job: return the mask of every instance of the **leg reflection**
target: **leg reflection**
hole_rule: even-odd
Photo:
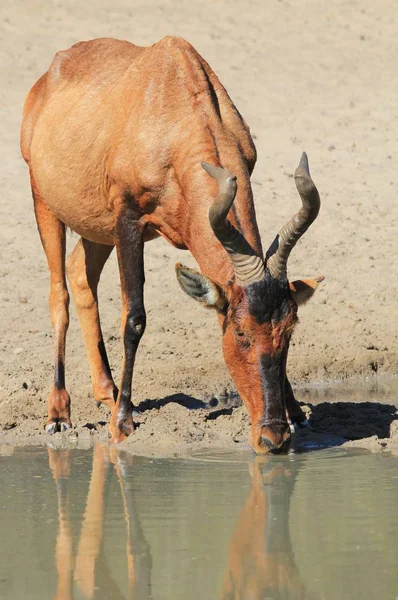
[[[94,448],[92,472],[84,517],[77,552],[74,576],[77,586],[81,593],[87,598],[93,598],[95,587],[95,579],[96,563],[102,547],[103,530],[104,522],[104,490],[106,478],[109,467],[109,450],[105,445],[96,444]]]
[[[133,477],[133,465],[134,457],[128,453],[118,450],[113,446],[111,449],[111,460],[114,465],[119,482],[123,501],[124,511],[127,529],[127,543],[126,550],[127,554],[128,576],[128,599],[150,600],[153,598],[151,588],[152,558],[149,545],[145,539],[139,518],[136,506],[132,487]]]
[[[57,591],[54,600],[71,600],[73,597],[73,570],[74,566],[73,549],[73,542],[70,524],[69,511],[70,502],[68,481],[70,474],[70,450],[55,450],[48,448],[49,465],[56,483],[58,507],[59,530],[56,541],[56,566],[58,577]]]
[[[71,468],[71,451],[48,449],[49,463],[57,487],[59,530],[56,542],[56,566],[58,578],[57,590],[54,600],[73,600],[74,582],[79,596],[92,600],[96,598],[111,598],[115,600],[127,600],[118,584],[112,577],[104,551],[103,531],[104,527],[106,492],[112,473],[109,467],[111,461],[114,465],[121,492],[121,501],[123,505],[126,523],[128,591],[128,599],[152,600],[151,585],[152,559],[149,546],[144,537],[139,520],[131,487],[133,472],[133,457],[125,453],[112,449],[111,453],[106,445],[96,444],[93,453],[93,464],[85,510],[75,557],[70,514],[70,495],[69,480]]]
[[[229,547],[227,571],[221,596],[222,600],[259,600],[270,599],[303,600],[309,598],[300,577],[293,553],[289,528],[289,516],[290,502],[297,473],[297,463],[286,460],[276,462],[272,459],[257,458],[251,466],[252,485],[250,493],[240,513]]]

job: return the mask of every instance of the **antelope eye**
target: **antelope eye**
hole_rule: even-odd
[[[236,331],[235,332],[236,337],[237,335],[239,347],[247,351],[250,347],[252,342],[251,341],[250,336],[247,335],[244,331],[238,330]]]

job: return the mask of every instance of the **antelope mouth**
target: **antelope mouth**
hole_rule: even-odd
[[[262,428],[260,432],[256,431],[257,435],[252,437],[253,442],[252,445],[253,449],[256,454],[278,454],[287,453],[290,448],[292,440],[292,434],[289,426],[287,424],[287,429],[285,429],[281,432],[280,430],[277,432],[269,428]]]

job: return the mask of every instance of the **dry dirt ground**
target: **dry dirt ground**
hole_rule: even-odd
[[[303,148],[309,154],[312,174],[324,201],[319,218],[293,252],[290,262],[290,277],[323,274],[327,277],[312,302],[300,311],[300,323],[291,348],[288,368],[293,381],[317,381],[398,372],[398,344],[395,309],[398,289],[398,263],[395,259],[398,220],[397,120],[397,11],[391,0],[271,1],[216,0],[186,1],[85,0],[13,0],[0,6],[1,131],[0,298],[0,428],[4,439],[44,438],[41,434],[52,373],[52,335],[47,305],[48,274],[34,219],[26,166],[20,157],[18,139],[23,100],[30,87],[47,68],[55,52],[81,40],[104,36],[123,38],[145,46],[171,33],[188,39],[211,64],[252,129],[258,152],[258,162],[252,178],[260,230],[266,247],[280,226],[299,206],[292,175]],[[213,432],[217,444],[224,430],[227,443],[246,435],[248,417],[242,408],[209,420],[175,402],[164,403],[166,397],[199,403],[232,386],[220,352],[220,333],[215,318],[182,294],[174,276],[175,261],[193,265],[193,258],[157,239],[146,246],[148,328],[139,351],[134,384],[135,402],[158,401],[153,410],[144,412],[136,439],[155,446],[174,434],[176,448],[180,441],[210,443],[202,429]],[[88,368],[73,308],[67,351],[67,383],[72,399],[73,420],[79,431],[96,432],[82,426],[106,420],[107,414],[96,409],[91,393]],[[116,378],[121,365],[120,288],[114,256],[105,267],[100,289],[103,330]],[[395,410],[378,407],[376,418],[363,410],[343,414],[342,422],[394,421]],[[333,416],[326,406],[312,420],[321,432]],[[382,426],[379,437],[393,439],[395,434]],[[377,434],[372,426],[359,437]],[[77,236],[69,236],[69,249],[77,242]]]

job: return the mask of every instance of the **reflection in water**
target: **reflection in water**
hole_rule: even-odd
[[[221,596],[221,600],[250,600],[281,599],[304,600],[307,596],[293,554],[289,528],[289,508],[295,480],[298,472],[297,463],[285,461],[275,464],[272,459],[256,458],[250,468],[252,485],[250,493],[244,504],[236,524],[230,543],[228,555],[228,567]]]
[[[72,531],[70,520],[70,495],[68,481],[71,471],[71,451],[48,449],[49,463],[57,489],[59,528],[56,544],[56,567],[58,575],[57,591],[54,600],[69,600],[73,598],[73,581],[83,598],[92,599],[97,597],[121,599],[126,598],[110,573],[104,550],[104,523],[106,516],[106,501],[105,492],[111,464],[119,482],[125,518],[127,537],[126,549],[129,599],[149,600],[152,596],[151,591],[152,559],[149,546],[143,534],[136,508],[131,482],[134,468],[134,457],[116,449],[98,444],[94,447],[92,472],[77,549],[74,555]],[[220,599],[225,600],[304,599],[308,597],[304,589],[293,554],[289,530],[289,515],[290,501],[298,471],[297,463],[288,459],[278,463],[271,459],[256,458],[250,466],[250,473],[252,481],[250,492],[240,512],[228,549],[228,566]]]
[[[49,464],[56,482],[57,490],[58,510],[59,530],[56,542],[56,565],[58,576],[58,583],[57,592],[54,598],[57,600],[67,600],[72,598],[73,558],[73,542],[69,518],[70,500],[68,486],[68,481],[70,474],[70,450],[64,450],[58,451],[49,449]]]
[[[397,459],[388,453],[375,454],[339,449],[253,460],[252,454],[241,452],[203,452],[189,460],[151,459],[131,456],[118,449],[98,445],[93,451],[75,450],[19,449],[0,456],[0,600],[88,600],[128,599],[143,600],[297,600],[311,598],[330,600],[395,599],[398,587],[398,512]]]
[[[128,580],[128,598],[151,600],[151,580],[152,560],[148,544],[143,536],[135,506],[133,493],[126,480],[132,469],[134,458],[130,455],[97,443],[94,448],[92,471],[84,516],[77,549],[74,557],[70,518],[70,497],[68,481],[71,471],[71,450],[48,450],[50,467],[57,487],[59,530],[56,542],[56,566],[58,577],[58,582],[55,600],[73,600],[73,579],[80,594],[86,599],[109,598],[117,600],[126,598],[110,574],[104,551],[103,535],[105,512],[105,490],[110,464],[112,462],[120,487],[123,503],[127,534],[127,543],[126,548]]]

